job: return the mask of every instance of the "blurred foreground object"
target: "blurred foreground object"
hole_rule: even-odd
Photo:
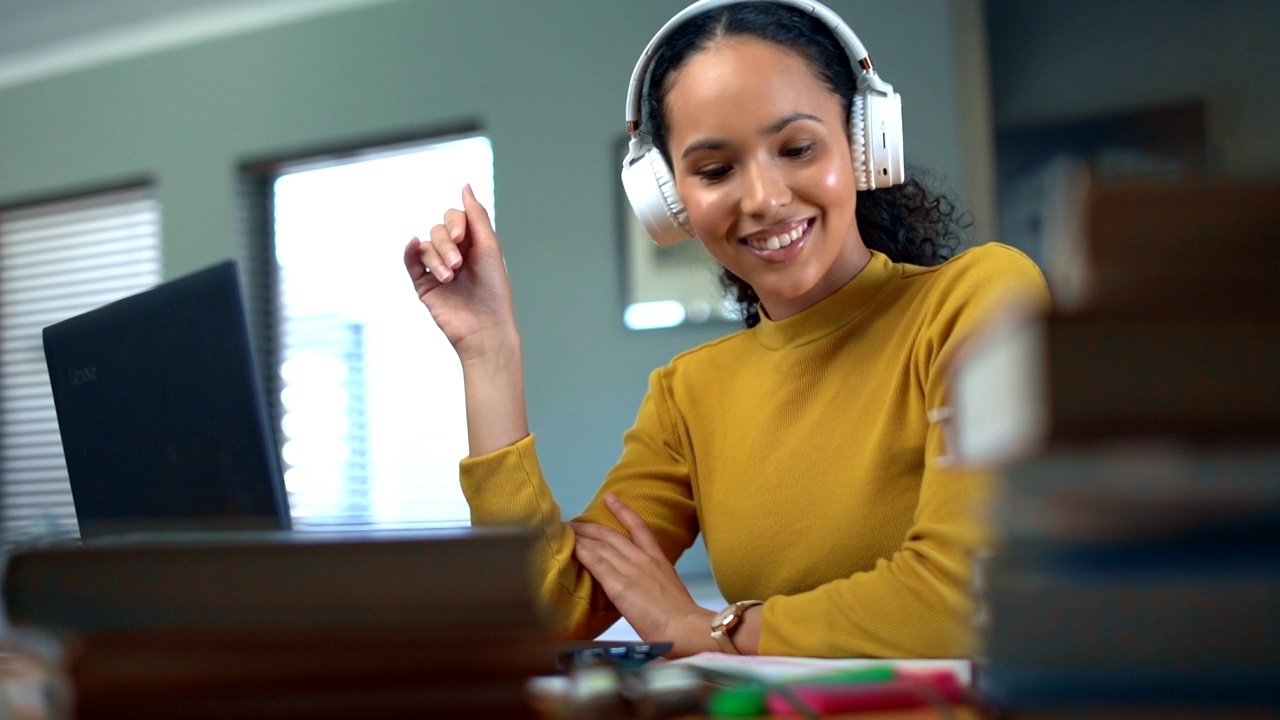
[[[57,666],[59,651],[56,642],[41,633],[27,630],[7,628],[0,643],[0,717],[9,720],[60,720],[71,716],[71,695],[63,674]]]
[[[1059,197],[1045,267],[1056,308],[1047,314],[1016,308],[975,337],[954,368],[949,451],[960,464],[997,468],[1002,476],[991,519],[999,542],[980,573],[985,647],[979,686],[1014,717],[1057,717],[1067,713],[1163,717],[1172,710],[1207,714],[1280,709],[1280,445],[1280,301],[1273,275],[1280,266],[1280,181],[1205,179],[1155,183],[1100,183],[1081,172]]]
[[[1030,308],[1015,307],[974,337],[954,369],[950,452],[966,464],[995,465],[1057,445],[1113,439],[1275,439],[1280,426],[1280,286],[1273,277],[1280,268],[1280,180],[1095,181],[1081,169],[1062,187],[1048,232],[1046,273],[1055,309],[1046,316]]]
[[[3,580],[8,621],[18,628],[36,628],[57,640],[60,657],[51,665],[66,677],[75,717],[384,717],[411,714],[434,717],[533,716],[523,688],[528,678],[551,669],[555,647],[534,603],[527,565],[532,536],[516,531],[473,529],[357,538],[314,534],[170,535],[107,544],[34,548],[12,553]]]
[[[1222,319],[1226,317],[1275,320],[1280,294],[1275,278],[1280,259],[1280,179],[1193,178],[1164,180],[1097,180],[1080,164],[1062,170],[1064,177],[1047,219],[1045,269],[1056,309],[1065,313],[1138,317]]]

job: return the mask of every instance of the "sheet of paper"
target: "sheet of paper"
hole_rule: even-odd
[[[708,652],[670,661],[674,664],[682,664],[709,670],[745,676],[768,682],[787,682],[828,673],[889,665],[900,670],[950,670],[962,684],[968,685],[972,684],[972,665],[969,659],[899,659],[843,658],[838,659],[776,656],[750,656]]]

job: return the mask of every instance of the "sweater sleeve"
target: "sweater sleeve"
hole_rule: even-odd
[[[989,534],[984,523],[984,505],[991,490],[992,478],[985,472],[951,467],[947,458],[944,425],[932,416],[926,429],[924,468],[916,510],[900,548],[869,570],[823,584],[807,592],[771,598],[764,604],[760,654],[835,657],[966,657],[975,653],[977,636],[972,620],[977,607],[971,591],[973,556],[989,546]],[[1013,297],[1048,304],[1047,288],[1038,269],[1020,253],[1001,246],[984,268],[952,286],[939,286],[937,310],[923,330],[914,353],[927,408],[932,412],[947,406],[947,368],[960,342],[990,315],[995,306]]]
[[[461,482],[474,525],[514,525],[533,529],[539,537],[534,553],[534,572],[538,596],[555,626],[568,638],[593,639],[621,617],[588,571],[573,557],[574,533],[562,519],[562,514],[543,475],[535,448],[535,437],[529,436],[509,447],[484,456],[464,459],[461,464]],[[698,530],[687,459],[687,439],[672,412],[663,368],[651,374],[649,390],[641,404],[635,424],[624,436],[622,456],[584,512],[575,519],[607,525],[627,534],[602,501],[606,492],[617,495],[646,520],[669,559],[674,562],[695,540]]]

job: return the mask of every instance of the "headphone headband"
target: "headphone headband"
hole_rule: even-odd
[[[646,74],[653,61],[655,50],[682,24],[689,18],[720,7],[741,3],[745,0],[699,0],[678,13],[668,21],[648,43],[637,62],[630,79],[626,102],[627,133],[634,135],[641,125],[643,87]],[[830,29],[846,52],[855,73],[859,75],[859,88],[869,83],[874,89],[891,92],[890,86],[876,87],[883,84],[876,75],[864,46],[849,26],[832,10],[814,0],[767,0],[773,3],[797,8],[813,16]]]

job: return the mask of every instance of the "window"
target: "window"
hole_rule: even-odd
[[[6,543],[54,532],[76,533],[76,521],[42,344],[42,329],[49,325],[151,287],[160,281],[160,208],[149,189],[129,189],[0,211],[0,533]]]
[[[277,290],[279,433],[293,522],[298,529],[382,528],[468,525],[469,512],[458,484],[458,462],[467,452],[461,370],[457,357],[410,285],[401,260],[404,244],[414,235],[424,236],[449,207],[460,206],[462,186],[467,182],[493,214],[493,155],[488,138],[471,136],[371,150],[337,160],[310,160],[277,165],[268,194],[274,203],[269,219],[278,269]]]

